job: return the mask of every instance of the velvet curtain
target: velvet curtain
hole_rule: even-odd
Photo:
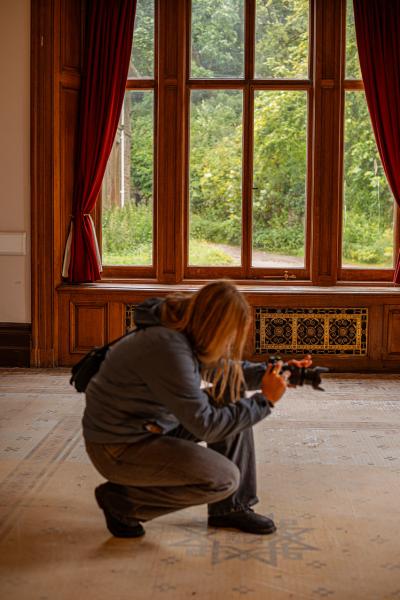
[[[361,69],[367,102],[378,149],[387,178],[396,202],[400,207],[400,0],[353,0],[356,34]],[[395,270],[394,283],[400,283],[400,251]]]
[[[70,282],[92,282],[100,278],[101,264],[94,225],[89,213],[93,210],[98,196],[109,156],[117,129],[123,102],[130,61],[136,4],[136,0],[89,0],[87,6],[87,19],[85,35],[85,45],[81,86],[78,130],[77,139],[77,157],[71,221],[64,259],[63,274]]]

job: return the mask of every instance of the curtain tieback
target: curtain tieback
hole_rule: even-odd
[[[81,216],[86,217],[90,217],[90,213],[81,213]],[[70,214],[69,216],[71,220],[73,220],[77,217],[74,215]]]

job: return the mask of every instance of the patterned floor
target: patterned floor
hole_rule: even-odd
[[[0,597],[10,600],[94,599],[145,600],[156,598],[169,600],[274,599],[400,600],[400,375],[330,375],[325,378],[325,393],[302,388],[289,391],[268,419],[256,426],[260,511],[273,516],[279,528],[273,536],[254,536],[207,528],[205,507],[198,507],[163,517],[146,525],[146,536],[136,540],[118,540],[109,536],[93,499],[93,487],[101,480],[88,461],[81,441],[80,423],[84,398],[69,387],[67,370],[30,370],[0,369]]]

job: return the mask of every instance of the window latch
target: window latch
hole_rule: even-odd
[[[296,279],[298,277],[294,274],[289,274],[289,273],[286,269],[283,273],[283,275],[269,275],[263,276],[263,279],[270,279],[279,280],[284,279],[285,281],[290,280]]]

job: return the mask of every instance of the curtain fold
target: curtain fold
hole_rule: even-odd
[[[400,207],[400,0],[353,0],[356,35],[361,70],[364,84],[366,97],[376,141],[384,170],[396,202]],[[395,268],[394,283],[400,283],[400,251]]]
[[[71,220],[70,228],[64,256],[63,275],[70,282],[92,282],[100,278],[101,263],[94,225],[89,213],[93,210],[98,196],[118,125],[123,102],[130,61],[136,5],[136,0],[89,0],[87,4],[87,15],[84,56],[82,73],[77,141],[77,156]]]

